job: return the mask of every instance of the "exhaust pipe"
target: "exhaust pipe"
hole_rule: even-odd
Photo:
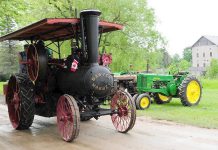
[[[88,62],[89,64],[98,63],[98,43],[99,25],[99,17],[101,13],[100,11],[96,10],[85,10],[80,12],[81,33],[82,39],[82,50],[84,55],[87,48],[88,54]]]

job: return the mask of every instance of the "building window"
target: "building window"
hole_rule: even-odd
[[[197,64],[197,67],[199,67],[199,64]]]
[[[203,67],[206,67],[206,65],[207,64],[203,63]]]
[[[212,52],[210,52],[210,57],[212,57]]]
[[[203,57],[205,57],[205,53],[203,53]]]
[[[197,59],[199,57],[199,53],[197,53]]]

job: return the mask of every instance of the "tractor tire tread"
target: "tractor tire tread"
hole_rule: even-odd
[[[16,129],[18,130],[22,130],[27,129],[32,125],[34,118],[35,110],[34,93],[34,86],[32,82],[30,80],[27,75],[23,74],[16,74],[15,76],[17,81],[18,81],[19,86],[20,90],[21,108],[20,120],[19,125]]]
[[[202,87],[198,79],[194,76],[187,76],[182,82],[180,86],[178,88],[179,92],[179,96],[181,100],[181,103],[185,106],[189,106],[198,105],[198,104],[200,101],[202,93],[201,90],[202,92]],[[194,104],[189,103],[187,99],[186,92],[187,86],[190,81],[191,81],[194,80],[198,82],[200,86],[200,93],[201,91],[200,95],[199,100]]]

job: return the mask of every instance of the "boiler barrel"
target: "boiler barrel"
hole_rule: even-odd
[[[104,97],[110,94],[112,90],[114,81],[113,77],[108,69],[104,67],[97,64],[94,64],[96,65],[82,67],[75,72],[71,72],[66,70],[60,70],[57,74],[57,82],[59,90],[60,90],[64,93],[75,95],[89,96]]]

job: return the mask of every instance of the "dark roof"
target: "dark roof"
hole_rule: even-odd
[[[216,45],[218,45],[218,36],[204,36],[204,37]]]
[[[0,37],[0,41],[11,40],[41,40],[48,41],[46,40],[58,41],[65,40],[69,39],[73,37],[76,30],[79,30],[79,26],[80,19],[76,18],[47,18],[32,24],[16,31],[4,36]],[[99,32],[104,33],[123,29],[123,26],[119,24],[109,22],[105,21],[100,21],[99,24]]]
[[[203,38],[205,38],[211,42],[215,45],[218,45],[218,36],[209,36],[205,35],[207,36],[201,36],[191,47],[191,48],[194,47],[195,44],[198,43],[199,40]]]

